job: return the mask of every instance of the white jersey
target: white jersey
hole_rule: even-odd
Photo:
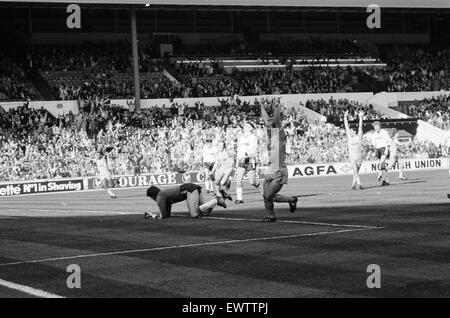
[[[373,134],[372,139],[373,146],[377,149],[383,148],[387,148],[389,145],[391,141],[391,139],[388,132],[384,129],[382,129],[378,132],[375,131]]]
[[[237,158],[240,159],[246,158],[246,153],[248,157],[257,157],[258,140],[256,135],[252,133],[248,135],[247,136],[243,135],[238,139],[237,148]]]
[[[230,150],[225,149],[225,150],[220,151],[217,156],[217,161],[218,167],[219,169],[223,169],[232,168],[234,163],[234,157]]]
[[[206,163],[214,163],[216,160],[218,151],[217,147],[213,146],[204,146],[202,154],[203,156],[203,162]]]
[[[103,158],[96,160],[97,170],[98,168],[99,174],[99,178],[102,179],[106,179],[110,178],[110,174],[107,162],[106,157],[103,157]]]
[[[350,160],[361,160],[362,158],[362,153],[361,155],[362,149],[362,139],[359,135],[355,135],[352,137],[348,136],[348,146],[349,156]]]

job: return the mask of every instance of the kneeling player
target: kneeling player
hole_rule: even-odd
[[[287,136],[282,126],[282,122],[281,105],[277,104],[275,110],[273,119],[270,119],[263,105],[261,105],[261,113],[266,123],[270,140],[269,147],[270,159],[270,163],[265,175],[263,190],[264,205],[267,211],[267,215],[263,220],[263,222],[276,222],[276,217],[274,211],[274,202],[280,203],[283,202],[289,203],[290,212],[292,213],[296,211],[298,198],[293,196],[287,196],[278,193],[288,181],[288,171],[285,163],[286,155],[286,148]]]
[[[226,209],[226,205],[222,197],[218,196],[211,200],[206,202],[203,196],[201,186],[191,183],[187,183],[162,190],[155,186],[152,186],[147,189],[147,196],[156,201],[160,211],[159,213],[145,213],[145,218],[167,218],[171,216],[171,212],[172,204],[184,201],[186,201],[189,213],[191,217],[195,218],[209,215],[217,204],[218,205]]]
[[[362,161],[362,156],[361,152],[362,148],[363,126],[363,119],[364,113],[362,112],[359,113],[359,123],[358,134],[352,129],[350,129],[348,122],[348,111],[346,111],[344,115],[344,125],[347,133],[348,141],[348,147],[350,163],[352,167],[353,171],[353,177],[352,188],[354,191],[357,187],[362,190],[363,188],[361,184],[359,173],[361,167]]]

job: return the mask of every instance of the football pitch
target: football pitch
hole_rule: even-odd
[[[259,222],[265,215],[261,192],[246,185],[244,196],[245,204],[237,205],[229,201],[227,210],[218,207],[208,218],[189,219],[185,202],[174,205],[175,217],[163,220],[144,220],[144,212],[156,211],[156,204],[145,197],[145,189],[115,189],[119,198],[113,201],[102,191],[63,193],[0,198],[0,297],[327,297],[450,297],[450,201],[445,195],[450,192],[450,181],[446,170],[408,172],[406,181],[394,180],[394,173],[389,187],[379,186],[375,175],[363,175],[361,179],[367,190],[350,191],[351,176],[292,179],[282,192],[300,197],[297,213],[290,214],[287,205],[276,205],[278,222],[269,224]],[[381,288],[368,288],[366,281],[370,274],[366,269],[371,263],[380,266]],[[80,266],[81,288],[68,288],[68,265]]]

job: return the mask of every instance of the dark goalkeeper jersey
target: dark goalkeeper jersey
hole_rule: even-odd
[[[191,183],[186,183],[181,185],[165,189],[160,191],[157,196],[156,201],[161,213],[162,218],[170,217],[172,204],[184,201],[187,197],[187,192],[192,192],[198,189],[200,190],[201,186]]]

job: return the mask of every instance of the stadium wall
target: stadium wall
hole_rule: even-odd
[[[374,95],[370,102],[371,103],[375,103],[384,107],[397,107],[399,101],[408,101],[421,100],[442,95],[449,95],[450,91],[422,91],[418,92],[382,92]]]
[[[74,178],[16,182],[4,182],[0,183],[0,197],[51,193],[92,191],[101,189],[100,181],[95,177],[87,177],[85,178]],[[204,172],[195,171],[194,172],[178,173],[164,173],[135,176],[128,175],[118,176],[119,184],[118,188],[143,188],[153,185],[165,186],[181,184],[187,182],[200,183],[204,182]],[[292,165],[288,166],[289,179],[352,175],[352,169],[349,163],[331,163],[329,164],[312,164]],[[440,169],[448,169],[449,163],[446,158],[434,158],[430,159],[404,159],[405,171],[431,170]],[[377,173],[380,168],[378,162],[372,161],[364,162],[361,168],[361,174],[370,174]],[[264,178],[264,173],[267,168],[262,167],[257,172],[257,177],[260,179]],[[398,163],[393,170],[398,170]],[[234,180],[234,172],[231,178]]]
[[[71,112],[75,115],[79,113],[79,106],[77,101],[73,100],[67,100],[63,101],[62,100],[58,101],[31,101],[27,103],[29,108],[35,109],[39,109],[43,108],[49,111],[53,116],[57,117],[57,116],[66,114]],[[28,102],[25,101],[17,101],[15,102],[1,102],[0,106],[6,111],[22,106]]]

